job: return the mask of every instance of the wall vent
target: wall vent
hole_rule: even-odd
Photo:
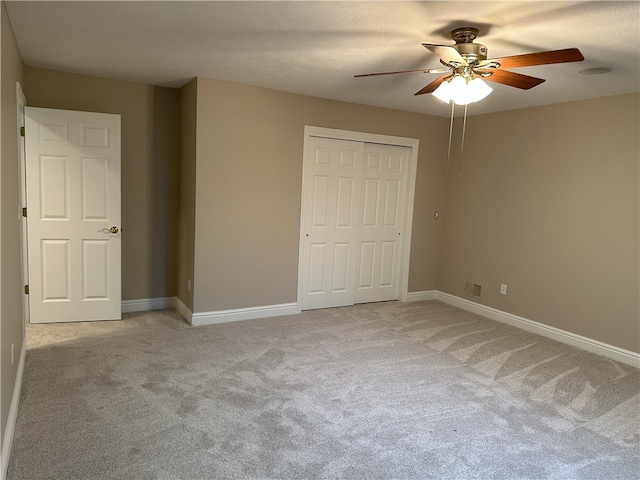
[[[466,282],[465,284],[464,293],[471,296],[479,298],[481,297],[481,286],[470,282]]]

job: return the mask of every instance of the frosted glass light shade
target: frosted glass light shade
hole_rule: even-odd
[[[492,92],[492,88],[487,85],[481,78],[475,78],[469,81],[460,75],[456,75],[451,80],[443,82],[432,94],[447,104],[452,100],[458,105],[464,105],[481,100],[487,96]]]
[[[485,82],[480,78],[475,78],[467,84],[467,88],[470,92],[470,96],[472,97],[472,102],[476,102],[481,100],[487,97],[491,93],[493,89]]]
[[[452,94],[452,89],[450,81],[443,81],[440,85],[432,94],[437,98],[446,103],[450,102]]]

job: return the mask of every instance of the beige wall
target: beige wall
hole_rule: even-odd
[[[176,295],[177,214],[179,138],[179,96],[177,90],[148,85],[27,67],[25,71],[25,93],[29,106],[121,114],[122,133],[122,300],[172,297]]]
[[[468,121],[464,151],[461,170],[453,169],[448,174],[438,289],[462,297],[465,280],[482,285],[482,304],[632,351],[640,352],[639,271],[639,95],[633,94],[471,117]],[[500,283],[508,284],[507,296],[499,295]]]
[[[192,284],[194,276],[194,247],[195,225],[195,186],[196,164],[196,122],[197,100],[197,78],[180,88],[180,183],[179,194],[178,253],[177,257],[178,265],[177,297],[189,310],[193,311],[193,288],[188,289],[188,282]]]
[[[433,211],[443,206],[448,121],[442,118],[301,96],[221,81],[199,78],[197,84],[196,194],[194,313],[296,302],[304,125],[310,125],[420,139],[410,264],[409,291],[435,290],[440,238],[440,223],[433,220]]]
[[[16,81],[22,82],[23,66],[15,40],[4,2],[0,6],[1,25],[1,71],[0,88],[1,92],[0,165],[0,201],[1,215],[0,238],[1,247],[0,252],[1,275],[0,286],[0,343],[0,367],[1,371],[0,386],[0,446],[4,438],[8,416],[14,390],[19,358],[24,340],[24,334],[22,316],[22,297],[20,243],[20,224],[17,213],[19,202],[19,168],[17,144],[17,114]],[[11,344],[14,344],[14,362],[11,366]]]
[[[123,299],[148,298],[177,295],[194,313],[296,302],[303,136],[305,124],[420,139],[409,278],[409,292],[441,290],[464,298],[465,280],[483,285],[482,304],[626,349],[640,352],[639,309],[639,195],[638,94],[469,117],[463,155],[456,153],[459,137],[455,137],[451,170],[446,174],[448,119],[307,97],[203,78],[175,90],[25,67],[25,91],[29,105],[122,114],[123,131],[123,275]],[[18,223],[13,221],[17,202],[17,165],[15,154],[15,82],[23,68],[2,7],[2,59],[2,352],[12,343],[21,344]],[[16,372],[2,361],[2,425],[3,431]],[[508,284],[508,296],[499,295],[500,283]],[[441,211],[441,220],[433,220],[433,210]]]

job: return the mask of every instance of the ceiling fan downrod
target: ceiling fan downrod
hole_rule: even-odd
[[[479,30],[474,27],[461,27],[451,31],[451,38],[457,43],[471,43],[477,38],[479,34]]]

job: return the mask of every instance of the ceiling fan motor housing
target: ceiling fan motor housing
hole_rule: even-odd
[[[461,27],[451,31],[451,38],[455,41],[455,45],[451,45],[471,65],[474,61],[486,60],[488,53],[486,45],[474,44],[473,42],[479,34],[479,29],[472,27]]]
[[[467,61],[467,63],[471,64],[475,61],[487,60],[488,50],[485,45],[473,43],[458,43],[451,46]]]

